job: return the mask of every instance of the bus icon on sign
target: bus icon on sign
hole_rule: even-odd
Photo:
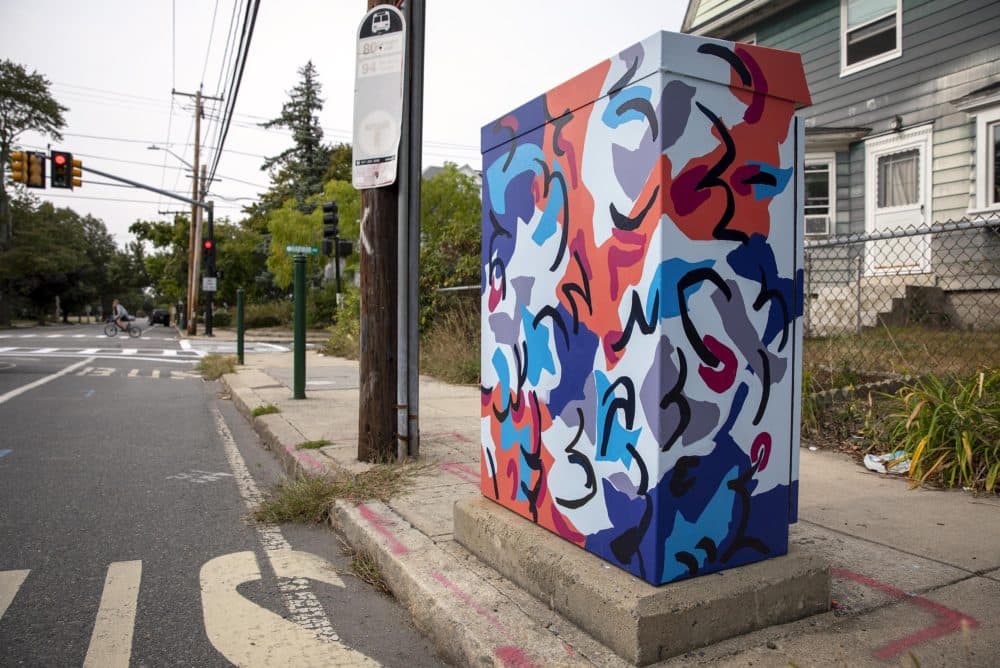
[[[390,30],[390,15],[388,11],[383,11],[374,13],[372,23],[372,32],[375,33],[385,32]]]

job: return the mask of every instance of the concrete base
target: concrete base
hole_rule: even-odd
[[[656,588],[482,497],[463,499],[455,503],[454,538],[479,558],[626,659],[638,665],[645,665],[748,632],[830,610],[830,565],[820,558],[792,550],[788,555]]]

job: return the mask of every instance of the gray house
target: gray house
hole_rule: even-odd
[[[906,298],[920,293],[938,303],[939,316],[964,325],[1000,325],[1000,304],[981,298],[983,292],[1000,290],[1000,240],[996,225],[979,223],[1000,218],[1000,0],[690,0],[682,28],[683,32],[801,52],[814,105],[801,111],[806,123],[806,234],[814,261],[808,318],[815,310],[852,312],[854,321],[840,317],[827,323],[829,332],[870,325],[907,306]],[[980,222],[955,233],[896,236],[893,230],[972,218]],[[883,235],[878,239],[842,246],[823,241],[844,235]],[[987,303],[987,312],[961,304]]]

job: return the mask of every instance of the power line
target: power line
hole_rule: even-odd
[[[153,204],[157,204],[157,200],[143,200],[108,197],[88,196],[64,194],[52,194],[46,193],[43,197],[52,198],[67,198],[83,200],[87,200],[104,201],[126,203]],[[239,209],[241,210],[246,207],[237,205],[221,204],[215,204],[214,208]]]
[[[203,84],[208,65],[212,45],[214,36],[214,32],[218,9],[219,1],[215,0],[212,19],[211,21],[208,41],[200,83]]]

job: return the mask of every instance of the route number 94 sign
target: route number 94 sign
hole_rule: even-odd
[[[400,11],[391,5],[379,5],[368,12],[362,21],[358,33],[354,109],[352,183],[357,190],[391,185],[396,181],[398,153],[401,135],[405,46],[405,21]]]

